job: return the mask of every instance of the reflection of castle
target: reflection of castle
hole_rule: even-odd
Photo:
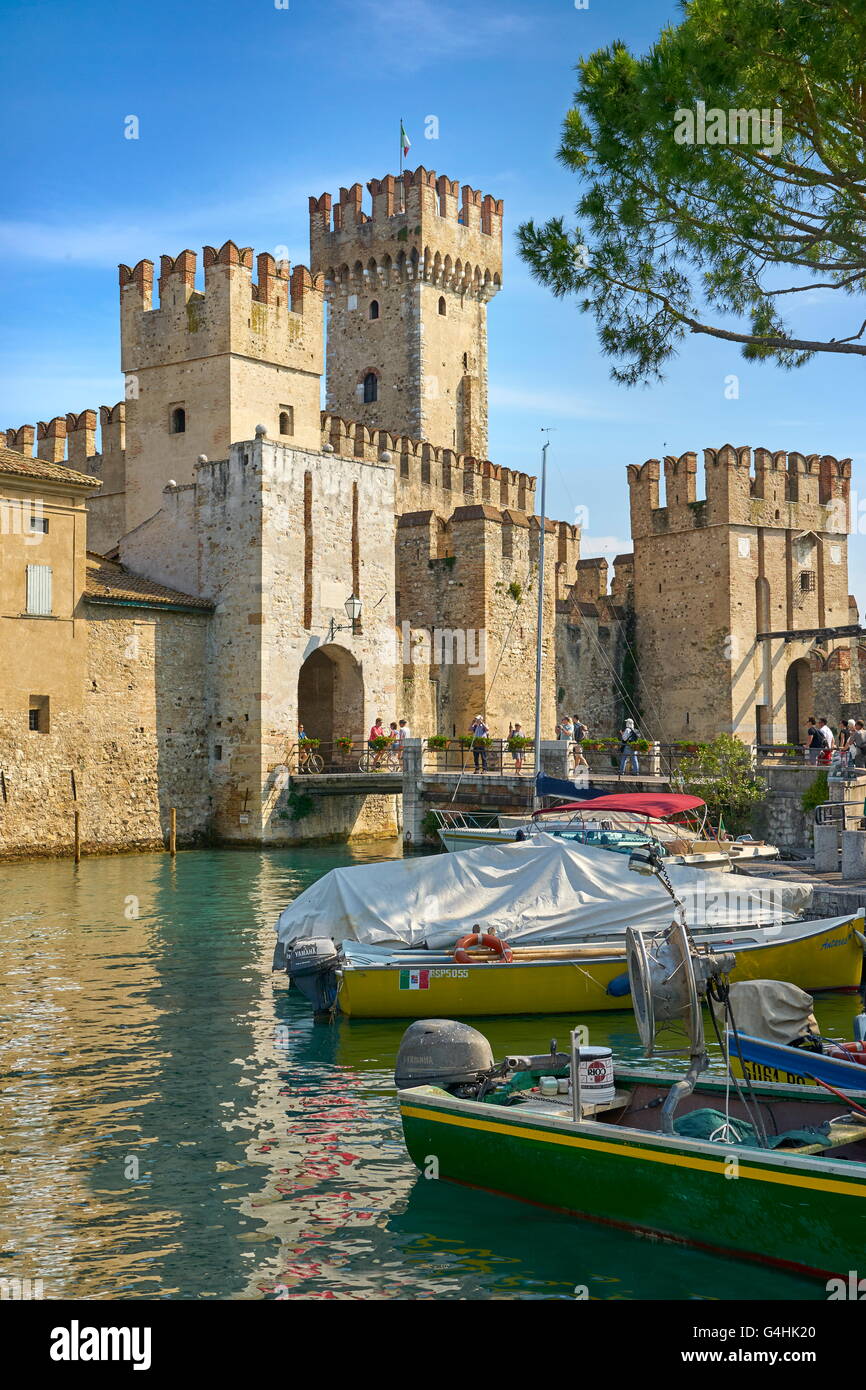
[[[487,462],[487,303],[501,287],[502,203],[423,169],[371,182],[369,212],[360,186],[311,200],[311,270],[259,254],[231,243],[204,251],[204,289],[196,288],[196,254],[162,257],[155,308],[152,262],[120,268],[122,358],[127,400],[101,412],[101,452],[96,449],[96,412],[87,410],[9,433],[0,469],[5,494],[22,505],[50,497],[49,530],[4,535],[6,641],[20,647],[23,622],[29,654],[1,693],[0,757],[16,767],[19,800],[43,807],[72,771],[101,804],[100,836],[123,843],[137,823],[143,839],[155,838],[167,805],[178,805],[185,832],[211,824],[224,834],[276,839],[296,832],[276,814],[275,773],[299,719],[321,739],[360,734],[376,714],[408,717],[415,733],[462,733],[479,710],[498,734],[512,721],[531,724],[535,633],[533,582],[539,539],[532,477]],[[618,557],[610,594],[605,560],[581,560],[578,527],[547,522],[543,725],[551,734],[557,707],[579,713],[595,732],[609,734],[630,700],[652,737],[688,739],[731,727],[744,737],[784,738],[816,699],[828,714],[859,700],[859,674],[847,639],[756,639],[756,634],[833,627],[848,623],[846,526],[828,512],[847,495],[848,461],[757,453],[751,478],[747,450],[709,452],[706,501],[696,501],[694,455],[665,460],[667,507],[659,507],[659,462],[629,469],[635,555]],[[325,639],[351,593],[363,600],[361,631]],[[36,835],[37,810],[15,818],[5,802],[9,843]],[[118,781],[135,795],[134,815],[110,805]],[[327,411],[319,412],[327,305]],[[377,824],[373,803],[358,814],[370,830]],[[84,558],[84,506],[91,559]]]

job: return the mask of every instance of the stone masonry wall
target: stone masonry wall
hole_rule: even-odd
[[[49,733],[27,731],[26,714],[4,710],[0,719],[0,768],[3,774],[0,802],[0,856],[68,853],[74,839],[73,812],[80,811],[82,848],[89,852],[105,852],[161,847],[167,837],[169,808],[176,806],[178,842],[190,844],[207,836],[210,822],[204,709],[202,699],[207,618],[195,615],[85,604],[86,664],[79,671],[81,701],[78,709],[53,706]]]

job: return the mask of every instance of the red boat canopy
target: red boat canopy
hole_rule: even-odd
[[[590,799],[562,804],[535,812],[535,816],[548,815],[582,811],[593,815],[598,812],[628,812],[664,820],[678,813],[705,807],[705,802],[700,798],[683,794],[657,793],[613,793],[594,797]]]

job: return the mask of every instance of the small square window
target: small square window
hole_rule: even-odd
[[[28,725],[29,731],[44,733],[49,732],[49,696],[31,696],[29,700]]]
[[[805,593],[814,592],[816,587],[816,578],[814,570],[802,570],[800,573],[800,592]]]
[[[32,533],[49,534],[49,522],[48,518],[38,515],[31,515],[29,525],[29,529]]]

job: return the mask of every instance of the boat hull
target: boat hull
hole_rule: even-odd
[[[416,953],[409,967],[398,962],[368,966],[346,965],[339,974],[338,1008],[349,1017],[370,1018],[482,1017],[503,1015],[596,1012],[631,1009],[631,995],[607,992],[612,982],[623,975],[626,966],[622,955],[579,961],[559,961],[422,965]],[[858,932],[863,930],[862,916],[791,939],[765,938],[762,944],[737,949],[732,981],[755,979],[784,979],[812,993],[830,989],[856,989],[860,982],[863,957]],[[729,949],[725,937],[717,934],[711,942],[719,950]]]
[[[457,1100],[436,1088],[424,1087],[398,1093],[406,1145],[414,1162],[424,1173],[563,1211],[567,1214],[706,1249],[829,1277],[845,1277],[861,1264],[866,1241],[866,1165],[825,1158],[794,1157],[791,1151],[761,1151],[643,1132],[587,1119],[581,1124],[532,1115],[522,1119],[514,1110]],[[708,1105],[723,1105],[724,1085],[706,1088]]]
[[[819,1054],[739,1033],[739,1054],[731,1041],[730,1046],[731,1067],[735,1075],[759,1082],[804,1086],[813,1084],[812,1078],[817,1078],[834,1086],[849,1096],[866,1090],[866,1066],[837,1057]]]

